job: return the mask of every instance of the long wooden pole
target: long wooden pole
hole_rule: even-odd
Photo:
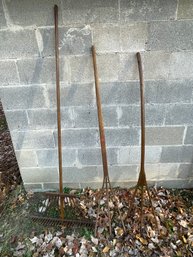
[[[141,55],[139,52],[135,55],[137,56],[139,75],[140,85],[140,89],[141,107],[141,162],[139,178],[138,182],[138,186],[146,186],[147,184],[145,170],[145,112],[144,95],[144,84],[143,71],[142,64]]]
[[[58,137],[58,152],[59,172],[59,190],[62,195],[63,192],[63,185],[62,166],[62,147],[61,128],[61,119],[60,100],[60,80],[59,61],[59,42],[58,23],[58,7],[56,4],[54,7],[54,11],[55,31],[55,53],[56,73],[56,88],[57,108],[57,117]],[[60,197],[60,214],[62,219],[64,219],[64,206],[63,197]]]
[[[92,46],[93,65],[94,69],[95,85],[96,98],[97,108],[98,117],[99,127],[100,138],[101,150],[103,166],[104,177],[108,177],[108,169],[107,156],[106,145],[104,127],[103,118],[101,105],[101,101],[99,85],[98,71],[97,67],[96,56],[96,51],[95,46]]]

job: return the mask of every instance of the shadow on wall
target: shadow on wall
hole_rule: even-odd
[[[4,184],[7,191],[14,189],[17,185],[21,183],[21,177],[19,172],[19,168],[17,162],[13,147],[9,130],[7,126],[6,119],[4,114],[2,104],[0,100],[0,172],[2,172],[2,183]]]
[[[40,56],[36,61],[34,70],[32,72],[33,74],[30,80],[27,77],[26,79],[30,85],[36,84],[39,80],[42,73],[43,67],[45,60],[45,59],[41,57],[41,53]],[[38,96],[39,95],[35,92],[31,94],[29,90],[28,98],[30,105],[29,103],[28,109],[29,109],[33,108],[33,103],[37,100],[34,98]],[[26,132],[20,134],[17,140],[17,141],[22,143],[20,145],[20,149],[22,149],[22,146],[25,139],[25,136]],[[44,38],[46,34],[46,30],[43,35]],[[48,40],[43,43],[48,44],[46,43],[50,41]],[[35,88],[37,88],[37,92],[39,92],[38,89],[38,87]],[[20,158],[20,155],[18,155],[18,158]],[[48,19],[46,25],[47,23],[49,24]],[[26,127],[29,127],[29,123],[28,126]],[[46,45],[45,46],[46,48]]]

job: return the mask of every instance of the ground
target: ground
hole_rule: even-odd
[[[129,210],[128,205],[134,190],[122,189],[118,188],[114,189],[111,197],[109,203],[112,220],[112,235],[109,235],[109,228],[107,225],[107,204],[105,196],[100,200],[100,209],[102,213],[99,226],[97,227],[98,233],[96,237],[94,233],[94,228],[90,227],[68,227],[62,226],[54,227],[42,225],[31,220],[30,215],[31,208],[30,205],[35,196],[25,192],[24,188],[20,185],[7,197],[2,207],[0,223],[0,248],[1,256],[30,256],[37,257],[42,256],[46,257],[57,256],[74,256],[78,257],[95,256],[146,256],[151,257],[161,256],[165,257],[180,256],[193,256],[193,210],[192,206],[193,202],[193,190],[169,190],[162,188],[151,188],[152,200],[158,223],[159,229],[158,231],[155,222],[146,193],[144,195],[145,200],[143,209],[144,217],[142,228],[140,228],[140,200],[138,195],[134,202],[134,209],[129,216],[126,215]],[[91,218],[96,217],[97,209],[97,201],[98,191],[90,189],[86,189],[80,192],[76,190],[69,189],[68,192],[72,194],[78,193],[80,198],[79,203],[80,208],[86,216]],[[125,233],[124,231],[121,220],[125,223]]]

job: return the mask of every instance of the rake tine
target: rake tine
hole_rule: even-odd
[[[107,202],[108,216],[109,230],[110,236],[112,233],[111,218],[109,203],[109,194],[107,186],[106,188]]]
[[[120,210],[118,206],[118,202],[117,204],[117,207],[118,211],[121,221],[121,223],[123,227],[124,232],[126,232],[126,230],[124,222],[122,218]]]
[[[95,236],[97,236],[97,231],[99,218],[100,204],[100,202],[102,198],[102,194],[100,191],[98,201],[97,213],[95,227]]]
[[[142,185],[141,192],[141,227],[142,229],[143,221],[143,209],[144,195],[144,188]]]
[[[130,210],[131,212],[134,205],[134,200],[136,196],[138,188],[139,187],[135,187],[135,190],[132,197],[130,201]],[[130,214],[129,211],[127,216]]]
[[[157,221],[155,212],[152,201],[149,190],[149,188],[145,189],[147,190],[148,195],[151,207],[155,221],[156,226],[159,232],[159,230],[158,222]]]

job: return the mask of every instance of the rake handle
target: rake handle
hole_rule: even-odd
[[[61,119],[60,100],[60,80],[59,61],[59,42],[58,23],[58,7],[56,4],[54,7],[54,13],[55,33],[55,54],[56,74],[56,89],[57,109],[57,118],[58,138],[58,152],[59,172],[59,189],[60,193],[63,193],[63,189],[62,164],[62,145],[61,126]],[[61,196],[60,200],[60,204],[61,218],[64,218],[64,206],[63,199]]]
[[[141,107],[141,166],[144,166],[145,158],[145,119],[144,96],[144,81],[143,74],[142,61],[140,52],[136,53],[138,64],[139,75],[140,85],[140,89]]]
[[[96,57],[96,50],[94,44],[91,49],[92,50],[93,64],[94,71],[95,85],[96,100],[97,106],[98,119],[99,127],[100,138],[101,150],[103,166],[104,177],[108,177],[108,169],[107,156],[106,145],[104,128],[103,117],[102,112],[101,101],[99,85],[99,81],[97,64]]]
[[[136,56],[137,58],[138,68],[139,74],[140,88],[140,92],[141,110],[141,163],[140,172],[139,176],[138,185],[142,186],[146,186],[147,182],[146,183],[145,165],[145,112],[144,93],[144,81],[143,72],[142,61],[140,52],[137,52]]]

